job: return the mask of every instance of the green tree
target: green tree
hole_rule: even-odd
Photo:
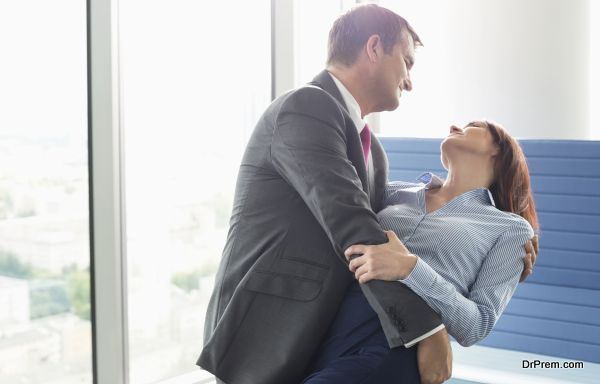
[[[70,273],[67,279],[67,291],[74,313],[79,317],[85,320],[91,320],[90,282],[90,276],[89,269],[85,271],[75,271]]]
[[[10,215],[13,211],[14,207],[14,203],[11,195],[9,191],[8,190],[0,189],[0,219],[4,219],[10,216]]]
[[[30,317],[33,319],[45,317],[70,312],[71,305],[66,292],[64,281],[50,280],[39,280],[30,282]]]
[[[33,273],[32,267],[30,263],[25,263],[21,262],[17,256],[12,252],[0,249],[0,275],[24,279],[30,279]]]
[[[189,292],[195,289],[199,289],[199,279],[200,275],[199,270],[196,270],[191,272],[187,272],[177,273],[173,275],[171,281],[173,284],[186,292]]]
[[[176,286],[187,292],[194,290],[199,288],[199,281],[201,277],[209,276],[215,273],[217,269],[217,265],[215,261],[211,260],[202,264],[199,268],[189,272],[183,272],[177,273],[172,276],[171,282]]]

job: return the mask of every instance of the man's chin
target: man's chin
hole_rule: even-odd
[[[392,111],[396,110],[398,108],[399,104],[399,100],[400,99],[397,98],[393,99],[388,99],[387,104],[381,103],[378,108],[374,111],[372,112]]]
[[[400,102],[399,98],[398,98],[394,100],[394,102],[390,104],[390,107],[385,111],[392,111],[396,110],[399,106]]]

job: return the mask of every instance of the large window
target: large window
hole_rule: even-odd
[[[176,0],[162,1],[120,0],[120,19],[123,130],[124,134],[127,255],[129,360],[131,384],[148,383],[197,369],[195,361],[201,351],[204,318],[216,271],[226,237],[237,172],[245,144],[258,118],[271,100],[271,67],[270,0],[246,2],[235,1],[205,2]]]
[[[86,13],[84,1],[69,1],[22,0],[0,2],[0,45],[2,52],[0,63],[0,359],[0,383],[92,383],[92,374],[90,306],[89,239],[87,139]]]

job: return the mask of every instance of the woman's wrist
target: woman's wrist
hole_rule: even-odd
[[[400,275],[397,280],[403,280],[407,278],[411,273],[414,269],[417,263],[418,259],[418,257],[414,254],[410,253],[404,256],[403,255],[403,259],[400,270]]]

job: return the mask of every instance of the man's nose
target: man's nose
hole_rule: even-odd
[[[451,125],[450,128],[450,133],[461,132],[462,132],[462,129],[454,125]]]
[[[410,91],[412,90],[412,83],[410,79],[405,79],[403,82],[403,90]]]

